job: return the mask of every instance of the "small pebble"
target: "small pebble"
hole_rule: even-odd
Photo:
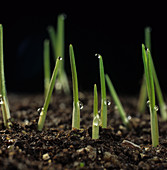
[[[94,151],[92,150],[94,149],[91,145],[87,145],[89,146],[85,147],[85,150],[88,152]]]
[[[47,153],[45,154],[44,154],[42,158],[44,159],[42,160],[49,160],[50,158],[49,154]]]
[[[76,152],[80,154],[84,154],[84,150],[86,149],[82,148],[80,150],[79,148]]]

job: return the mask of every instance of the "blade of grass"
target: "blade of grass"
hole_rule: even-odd
[[[155,86],[157,97],[160,109],[161,116],[164,121],[167,120],[167,114],[166,105],[164,101],[161,89],[159,83],[156,72],[155,68],[151,54],[150,53],[150,57],[152,66],[153,75]]]
[[[119,99],[117,94],[111,81],[108,75],[106,73],[106,81],[111,95],[115,103],[118,108],[118,110],[120,114],[120,116],[124,124],[124,125],[128,127],[129,125],[129,120],[127,118],[126,112],[125,112],[123,107]]]
[[[55,62],[56,60],[58,55],[57,54],[57,48],[56,50],[57,45],[56,47],[57,41],[56,43],[57,37],[56,39],[57,36],[55,35],[57,35],[53,26],[49,26],[48,29],[49,36],[50,38],[53,51]]]
[[[65,39],[64,41],[65,33],[65,21],[64,23],[65,18],[66,18],[64,14],[60,14],[58,17],[57,22],[57,32],[55,32],[55,30],[53,26],[49,26],[48,29],[48,30],[50,37],[53,50],[55,61],[57,57],[57,56],[61,56],[64,59],[65,46]],[[68,82],[68,80],[64,67],[64,60],[63,61],[60,65],[59,73],[58,78],[58,82],[56,86],[56,90],[59,91],[62,89],[64,90],[65,94],[69,95],[70,94],[70,90]]]
[[[49,88],[46,96],[45,99],[44,105],[40,113],[40,116],[38,122],[38,130],[41,131],[42,131],[46,117],[47,111],[51,98],[52,93],[54,88],[55,82],[59,67],[60,63],[62,59],[61,57],[58,57],[56,61],[55,67],[53,72],[52,77],[50,81]]]
[[[94,112],[93,118],[92,133],[92,139],[98,139],[99,137],[99,124],[100,120],[98,112],[98,98],[97,87],[95,83],[94,88],[94,107],[93,114]]]
[[[147,89],[145,80],[145,76],[143,73],[143,76],[141,88],[140,90],[138,103],[137,108],[140,113],[144,113],[146,107],[147,95]],[[150,27],[146,27],[144,31],[145,33],[145,43],[147,48],[150,49],[151,52],[151,29]]]
[[[9,106],[6,90],[5,82],[4,67],[4,63],[3,48],[3,27],[1,23],[0,26],[0,102],[2,110],[3,120],[4,124],[6,128],[10,128],[11,122],[9,121],[11,117],[10,114]]]
[[[155,103],[155,96],[154,83],[152,63],[151,56],[149,49],[147,49],[147,53],[146,55],[145,48],[144,44],[142,44],[142,55],[144,66],[145,74],[146,78],[147,94],[148,92],[149,104],[150,115],[151,123],[151,129],[152,145],[153,147],[157,147],[157,146],[159,143],[159,137],[158,126],[157,111]]]
[[[97,57],[98,55],[99,61],[99,67],[100,75],[101,91],[101,118],[102,128],[107,128],[107,108],[106,93],[105,80],[104,69],[102,56],[100,54],[96,54]]]
[[[71,69],[72,75],[73,91],[73,108],[72,123],[72,128],[80,129],[80,105],[78,95],[78,86],[77,73],[76,69],[75,60],[73,47],[70,43],[69,49],[70,57]]]
[[[46,39],[44,42],[44,96],[46,97],[48,89],[49,89],[50,79],[50,56],[49,43],[50,45],[49,40]]]

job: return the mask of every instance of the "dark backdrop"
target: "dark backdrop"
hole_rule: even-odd
[[[37,6],[33,6],[24,4],[24,7],[20,7],[10,10],[1,12],[0,19],[0,23],[2,23],[4,28],[4,49],[6,82],[8,91],[17,92],[41,92],[43,89],[43,41],[45,38],[49,38],[46,30],[48,25],[53,25],[56,29],[57,15],[63,13],[67,15],[65,22],[65,38],[66,42],[65,47],[65,67],[70,80],[71,80],[71,76],[68,49],[69,44],[72,43],[74,47],[79,85],[79,90],[85,90],[92,91],[94,82],[98,85],[98,89],[100,89],[98,60],[94,53],[100,53],[103,57],[105,72],[108,73],[118,93],[128,93],[137,94],[139,90],[143,72],[142,58],[141,53],[141,44],[144,43],[144,28],[149,25],[152,29],[152,53],[160,83],[163,91],[167,91],[166,87],[167,83],[166,72],[167,72],[166,63],[166,51],[165,51],[167,44],[166,17],[166,13],[163,9],[163,6],[158,7],[158,6],[153,7],[146,4],[121,4],[101,3],[97,4],[97,2],[93,4],[80,1],[80,3],[74,5],[69,3],[60,4],[60,1],[56,4],[45,4]],[[51,57],[52,69],[54,64],[53,59]]]

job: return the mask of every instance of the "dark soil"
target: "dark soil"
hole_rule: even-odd
[[[37,131],[37,123],[39,114],[36,110],[43,105],[43,95],[19,95],[9,94],[9,100],[13,125],[11,129],[8,130],[3,127],[2,119],[0,119],[0,169],[11,170],[18,169],[22,170],[33,169],[129,169],[167,169],[167,122],[162,122],[159,116],[159,123],[160,143],[157,148],[152,148],[151,142],[149,114],[147,110],[145,114],[141,115],[136,111],[137,98],[133,97],[122,97],[121,100],[130,119],[132,126],[130,130],[126,129],[123,124],[117,111],[113,103],[108,107],[108,129],[100,129],[100,138],[97,140],[92,140],[91,135],[92,127],[93,95],[88,93],[80,94],[80,98],[84,106],[81,112],[81,130],[71,130],[72,108],[72,98],[62,95],[55,95],[52,99],[46,118],[45,129],[41,132]]]

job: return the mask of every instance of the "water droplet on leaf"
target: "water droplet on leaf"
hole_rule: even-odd
[[[108,98],[107,100],[107,106],[110,106],[111,104],[111,102]]]
[[[62,60],[62,57],[59,56],[58,59],[61,60]]]
[[[157,111],[159,110],[158,106],[155,105],[154,110]]]
[[[95,126],[99,126],[100,120],[100,118],[98,114],[94,117],[93,122],[94,127]]]
[[[147,107],[150,107],[150,101],[148,100],[146,104],[147,104]]]
[[[3,99],[1,94],[0,97],[0,105],[4,104]]]
[[[39,114],[44,110],[43,106],[42,108],[38,108],[37,111]]]
[[[80,110],[84,109],[83,108],[83,104],[80,100],[79,102]]]
[[[97,56],[100,60],[101,55],[100,57],[100,54],[95,54],[95,56]]]

